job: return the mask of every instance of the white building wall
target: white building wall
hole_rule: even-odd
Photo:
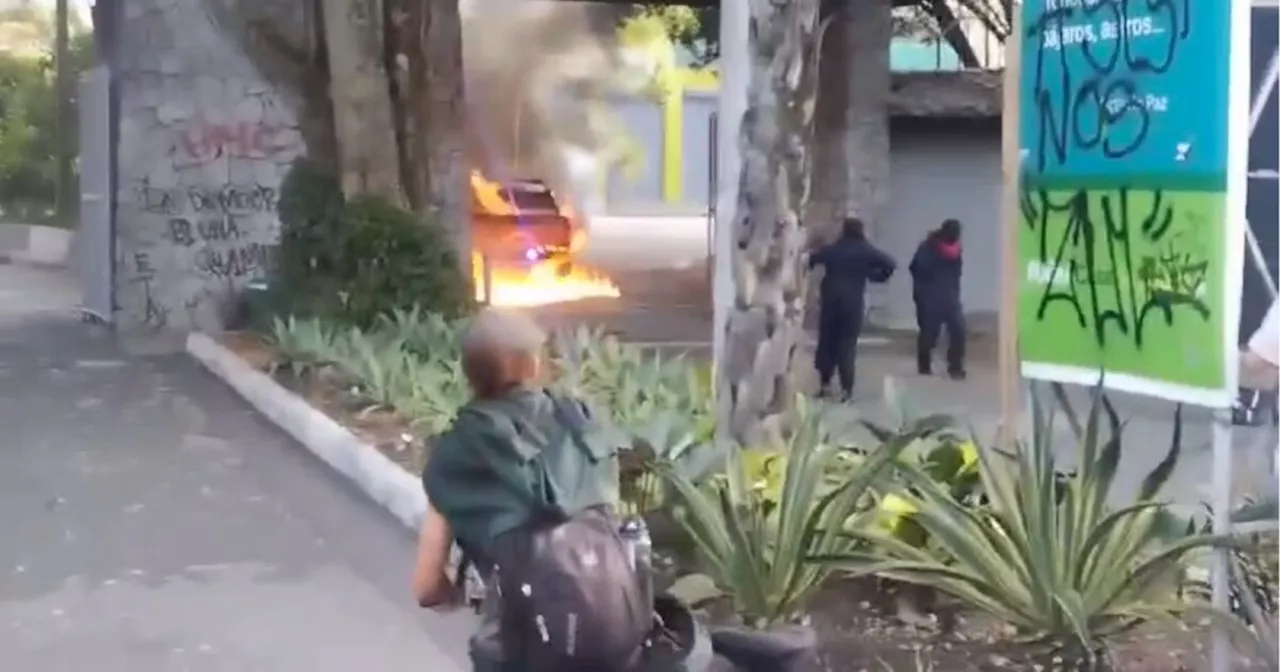
[[[917,246],[927,233],[949,216],[960,220],[964,226],[963,246],[965,259],[962,294],[966,312],[976,318],[995,313],[998,305],[999,257],[999,217],[1001,181],[999,130],[993,127],[990,131],[963,133],[953,130],[894,132],[892,139],[892,181],[890,201],[884,224],[876,228],[878,238],[876,242],[899,262],[899,270],[885,288],[876,290],[872,320],[890,328],[915,329],[910,277],[907,267]]]

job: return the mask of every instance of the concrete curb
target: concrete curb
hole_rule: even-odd
[[[419,527],[426,507],[426,498],[419,479],[361,440],[345,428],[264,373],[253,368],[237,355],[206,334],[194,332],[187,337],[186,351],[211,373],[225,382],[252,406],[335,470],[350,480],[375,502],[389,511],[403,524],[414,530]]]
[[[0,256],[4,256],[15,262],[54,266],[65,266],[69,262],[74,244],[75,232],[68,229],[42,225],[18,224],[0,224]]]

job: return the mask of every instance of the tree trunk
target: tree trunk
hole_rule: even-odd
[[[851,178],[849,194],[849,212],[865,221],[873,238],[880,233],[890,185],[890,148],[887,101],[890,90],[891,74],[889,58],[892,33],[892,0],[860,0],[848,4],[850,27],[850,52],[847,75],[851,87],[848,113],[849,143],[848,150]]]
[[[841,0],[821,0],[820,20],[826,22],[819,51],[817,100],[815,105],[812,190],[803,222],[809,231],[809,244],[811,248],[830,242],[838,236],[841,222],[846,214],[850,178],[848,150],[849,65],[850,31],[848,3]],[[812,274],[809,279],[804,325],[809,329],[816,329],[818,312],[817,285],[821,274]]]
[[[405,148],[413,157],[406,181],[414,198],[416,210],[432,220],[433,225],[444,227],[455,244],[464,270],[470,269],[470,169],[465,152],[467,128],[465,112],[461,22],[457,0],[406,0],[402,5],[404,13],[400,40],[407,70],[404,76],[403,113],[411,132]]]
[[[397,204],[404,204],[404,197],[399,176],[399,159],[388,76],[384,63],[386,54],[382,0],[322,0],[332,99],[342,188],[346,195],[369,194],[379,195]]]
[[[731,261],[735,297],[726,322],[724,362],[717,368],[719,416],[730,437],[740,445],[761,445],[777,440],[783,428],[780,421],[792,402],[791,364],[802,328],[807,279],[806,244],[807,235],[801,214],[808,198],[811,164],[812,125],[817,79],[817,51],[820,41],[817,0],[750,0],[750,70],[747,107],[739,131],[742,160],[735,217],[731,225],[734,242]]]
[[[838,235],[840,223],[845,216],[849,187],[849,164],[847,136],[849,129],[850,82],[849,73],[850,29],[848,3],[837,0],[821,0],[821,20],[827,21],[820,48],[817,98],[814,117],[814,133],[812,190],[804,222],[809,231],[812,245],[831,241]]]
[[[847,204],[848,214],[862,219],[866,224],[868,236],[874,239],[882,235],[891,184],[888,100],[891,82],[890,47],[893,29],[893,0],[859,0],[848,4],[850,35],[847,77],[851,86],[848,109],[848,154],[850,179]],[[873,286],[867,299],[868,305],[872,310],[882,305],[882,286]]]

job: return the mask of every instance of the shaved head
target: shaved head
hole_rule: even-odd
[[[532,318],[520,312],[496,308],[487,308],[473,317],[464,332],[461,343],[463,370],[474,392],[481,398],[499,396],[514,388],[526,384],[538,376],[542,351],[547,336]]]

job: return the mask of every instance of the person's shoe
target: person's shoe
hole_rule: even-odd
[[[923,363],[918,363],[917,367],[917,371],[919,375],[924,376],[931,376],[932,372],[931,365]]]
[[[850,390],[846,390],[841,392],[838,401],[841,403],[851,403],[853,400],[853,392]]]
[[[948,371],[948,374],[951,379],[959,381],[967,379],[967,374],[964,370],[960,369],[953,369]]]

